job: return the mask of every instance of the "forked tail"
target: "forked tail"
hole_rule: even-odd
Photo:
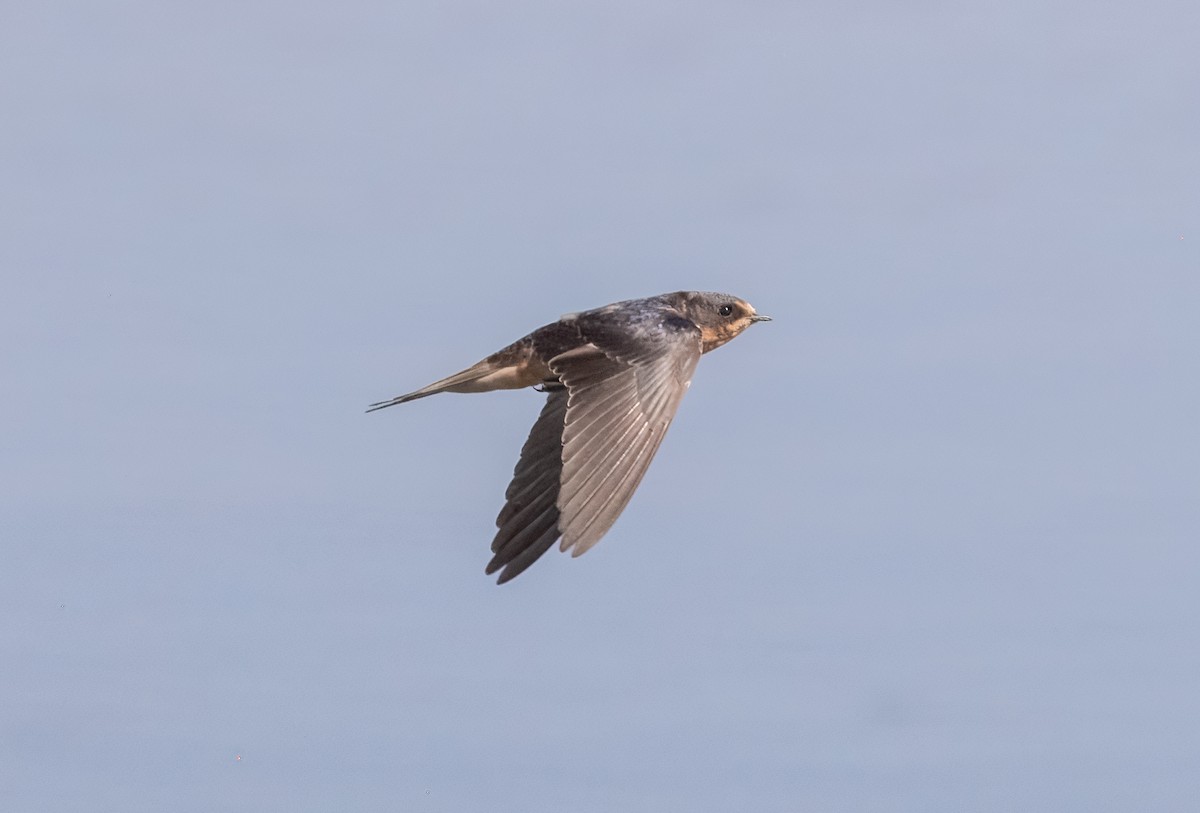
[[[493,388],[485,385],[483,380],[494,373],[493,366],[485,360],[467,369],[417,390],[391,399],[371,404],[366,412],[371,412],[443,392],[477,392]]]

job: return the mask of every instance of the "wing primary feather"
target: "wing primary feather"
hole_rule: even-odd
[[[572,511],[571,505],[595,480],[598,484],[611,472],[611,468],[620,458],[628,453],[631,444],[636,441],[637,435],[642,429],[634,422],[630,422],[621,429],[619,436],[606,438],[608,445],[600,448],[598,456],[591,456],[590,449],[572,450],[570,465],[567,467],[559,493],[558,502],[563,513],[569,515]],[[596,443],[591,443],[588,447],[594,447]]]
[[[498,584],[503,584],[519,575],[539,558],[553,545],[559,534],[556,528],[549,528],[542,535],[532,542],[519,554],[512,558],[504,568],[497,581]],[[486,571],[490,574],[494,569]]]
[[[653,432],[647,431],[635,440],[627,455],[587,492],[582,491],[576,494],[583,500],[564,507],[561,512],[570,519],[563,523],[564,537],[563,549],[576,548],[578,555],[595,543],[611,525],[629,500],[646,467],[640,464],[646,451],[650,448],[650,457],[657,446]],[[596,524],[601,517],[608,517],[607,523]]]
[[[496,523],[498,530],[491,545],[494,556],[484,570],[489,574],[505,567],[500,583],[509,580],[527,567],[551,546],[560,534],[558,527],[559,513],[556,505],[562,466],[562,435],[569,393],[564,389],[551,392],[523,447],[511,481],[506,491],[506,502],[498,514]]]
[[[502,527],[518,513],[541,498],[541,490],[554,492],[551,496],[552,502],[558,491],[558,472],[548,468],[524,485],[519,492],[507,495],[508,500],[497,517],[496,524],[498,528]]]
[[[514,558],[530,541],[539,537],[547,530],[557,529],[558,512],[556,506],[552,504],[540,506],[537,514],[532,514],[526,522],[520,524],[512,523],[501,530],[493,544],[495,553],[494,561],[498,560],[502,564]]]

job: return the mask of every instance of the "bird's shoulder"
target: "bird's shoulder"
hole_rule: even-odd
[[[688,353],[701,342],[701,330],[693,321],[685,316],[669,302],[657,297],[648,299],[623,301],[595,309],[565,316],[559,323],[573,326],[577,332],[581,342],[593,345],[616,358],[640,358],[665,354]]]
[[[570,351],[582,348],[594,348],[615,359],[642,360],[661,355],[689,354],[700,345],[702,330],[662,296],[647,299],[623,301],[586,311],[564,314],[558,321],[542,326],[526,337],[539,357],[547,361]]]

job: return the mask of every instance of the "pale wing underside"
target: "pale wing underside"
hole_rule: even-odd
[[[642,479],[667,430],[688,387],[700,354],[699,342],[689,340],[657,343],[620,359],[589,345],[573,350],[551,361],[551,367],[566,385],[570,394],[563,435],[563,465],[557,503],[563,550],[571,550],[573,557],[584,553],[602,537],[624,509]]]

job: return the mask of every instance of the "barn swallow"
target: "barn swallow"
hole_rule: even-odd
[[[505,583],[521,573],[562,537],[561,549],[577,557],[598,542],[625,508],[656,452],[690,383],[700,356],[730,341],[755,322],[769,321],[744,300],[720,293],[676,292],[643,299],[623,301],[592,310],[564,315],[468,368],[415,391],[370,405],[369,412],[443,392],[471,393],[535,386],[549,396],[523,447],[499,515],[487,575],[501,570],[497,583]]]

